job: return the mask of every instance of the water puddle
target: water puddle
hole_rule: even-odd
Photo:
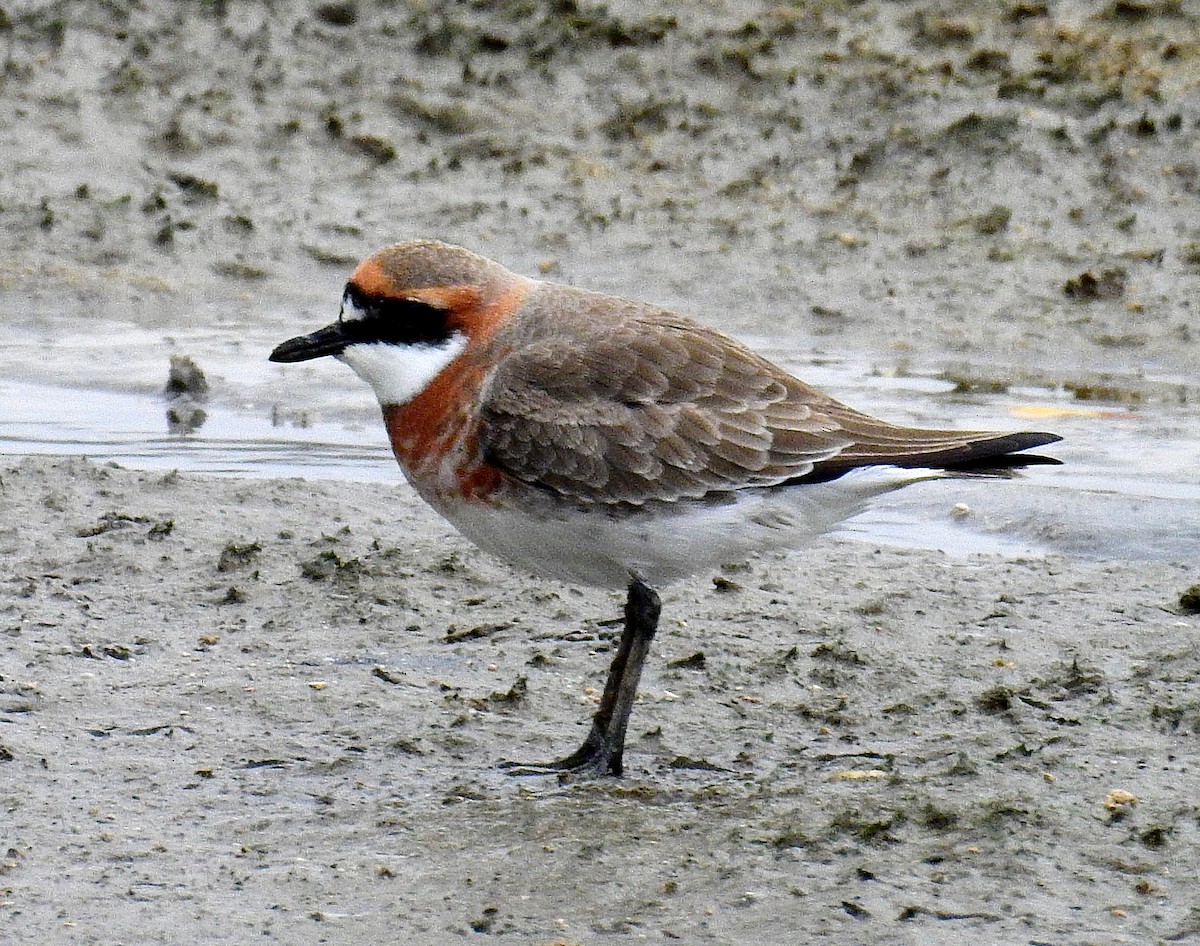
[[[897,422],[927,426],[1050,429],[1064,436],[1065,442],[1043,450],[1064,461],[1063,467],[1035,467],[1013,480],[954,479],[918,484],[892,495],[869,514],[854,521],[846,532],[863,541],[938,549],[954,555],[985,553],[1013,556],[1058,553],[1091,558],[1188,560],[1200,552],[1200,424],[1193,408],[1154,405],[1143,412],[1085,406],[1044,389],[973,398],[950,395],[950,385],[932,378],[877,378],[841,365],[805,365],[800,373],[818,387]],[[135,469],[188,471],[244,477],[297,477],[332,480],[402,482],[374,412],[352,421],[281,419],[277,412],[204,405],[202,421],[190,431],[167,418],[172,406],[161,398],[130,393],[79,390],[24,382],[0,382],[0,455],[81,455]]]
[[[128,468],[146,470],[179,470],[245,477],[293,477],[361,481],[393,481],[399,474],[380,427],[316,421],[304,424],[274,420],[270,413],[241,411],[204,404],[204,421],[190,430],[181,430],[167,416],[176,406],[160,398],[128,393],[79,390],[28,383],[0,382],[0,455],[82,455],[101,462],[112,461]]]

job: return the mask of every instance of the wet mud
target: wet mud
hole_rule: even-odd
[[[666,590],[663,627],[634,709],[624,779],[513,778],[497,764],[564,753],[582,739],[610,655],[620,596],[525,580],[466,544],[400,487],[137,473],[75,459],[8,462],[0,475],[5,512],[4,667],[0,687],[0,763],[7,849],[2,861],[4,924],[50,943],[177,942],[179,929],[202,931],[206,941],[426,941],[485,932],[528,943],[861,941],[868,934],[899,942],[1177,943],[1200,935],[1192,862],[1200,836],[1196,615],[1179,602],[1196,573],[1185,565],[946,556],[825,540],[803,554],[768,556]]]
[[[4,458],[0,481],[0,805],[0,942],[430,942],[498,936],[511,943],[1031,943],[1063,945],[1199,942],[1200,724],[1196,556],[950,556],[828,539],[802,553],[770,555],[664,590],[664,623],[634,711],[624,780],[512,779],[496,763],[548,757],[577,745],[604,677],[619,600],[522,577],[462,542],[402,486],[134,472],[81,460]],[[263,360],[274,342],[329,320],[353,262],[381,244],[423,235],[465,244],[519,271],[673,306],[750,340],[863,360],[883,379],[912,374],[947,377],[968,397],[1025,389],[1056,392],[1036,426],[1069,425],[1073,441],[1110,440],[1118,417],[1170,409],[1170,438],[1193,446],[1199,379],[1200,12],[1192,2],[665,4],[373,2],[34,3],[0,2],[0,306],[0,345],[7,379],[158,394],[173,354],[204,372],[204,411],[235,405],[281,418],[372,419],[371,395],[333,367],[284,374]]]

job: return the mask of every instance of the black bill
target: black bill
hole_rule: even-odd
[[[291,363],[304,361],[326,356],[335,356],[341,353],[351,340],[343,323],[337,322],[316,331],[308,335],[292,338],[276,346],[269,356],[270,362]]]

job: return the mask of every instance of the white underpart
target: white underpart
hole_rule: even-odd
[[[577,506],[564,507],[549,499],[521,509],[474,503],[439,509],[461,533],[485,550],[540,575],[604,587],[624,587],[632,574],[657,587],[769,548],[799,548],[865,510],[876,497],[913,482],[943,476],[942,471],[878,466],[855,470],[829,482],[779,488],[738,490],[726,503],[675,502],[622,511],[597,505],[582,513]]]
[[[467,343],[465,335],[456,332],[439,344],[399,344],[383,342],[358,343],[347,346],[337,357],[372,387],[381,405],[404,405],[416,396],[463,351]]]

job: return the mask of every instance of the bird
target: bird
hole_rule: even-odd
[[[290,364],[329,356],[344,363],[375,391],[395,458],[415,492],[476,546],[537,576],[626,591],[623,626],[587,737],[575,752],[547,762],[505,764],[517,774],[585,772],[619,777],[624,771],[625,737],[639,681],[661,614],[659,587],[767,547],[797,548],[866,508],[874,498],[915,481],[956,475],[1007,474],[1022,466],[1059,460],[1022,451],[1060,441],[1055,433],[930,430],[895,425],[859,412],[800,380],[730,336],[666,308],[520,275],[465,248],[433,240],[412,240],[384,247],[362,260],[346,282],[336,322],[275,346],[269,361]]]

